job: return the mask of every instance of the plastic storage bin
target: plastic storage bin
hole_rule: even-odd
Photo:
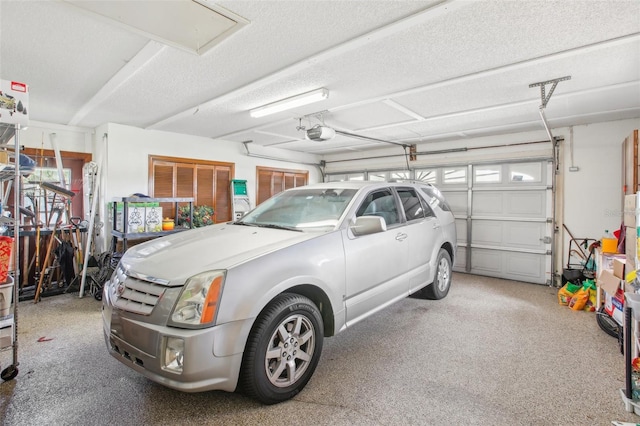
[[[13,278],[14,277],[8,276],[4,284],[0,284],[0,318],[5,317],[11,314],[11,306],[13,294],[13,287],[14,283]]]

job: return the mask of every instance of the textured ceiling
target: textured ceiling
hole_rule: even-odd
[[[321,154],[363,150],[382,146],[376,139],[402,143],[424,144],[435,141],[540,129],[540,88],[528,85],[570,75],[572,79],[558,83],[545,112],[552,127],[640,117],[640,1],[559,0],[413,1],[228,1],[215,3],[250,22],[202,55],[185,52],[97,18],[61,1],[0,1],[0,78],[28,83],[30,87],[30,118],[37,121],[91,128],[109,122],[182,133],[240,142],[250,140],[260,145]],[[329,100],[258,119],[249,117],[248,109],[321,87],[330,89]],[[296,127],[322,123],[345,132],[372,138],[366,139],[343,136],[322,142],[308,142]],[[154,1],[159,9],[168,1]]]

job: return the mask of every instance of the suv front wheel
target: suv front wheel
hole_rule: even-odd
[[[312,376],[321,355],[324,333],[321,315],[314,303],[306,297],[295,294],[283,293],[277,297],[265,308],[256,321],[249,336],[244,355],[240,382],[242,390],[249,396],[254,398],[265,404],[273,404],[290,399],[302,390]]]

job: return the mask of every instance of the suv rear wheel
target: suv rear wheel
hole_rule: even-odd
[[[434,277],[434,282],[418,292],[419,295],[425,298],[433,300],[438,300],[444,298],[448,293],[451,285],[452,271],[451,258],[449,254],[445,249],[441,248],[439,251],[436,263],[436,271]]]

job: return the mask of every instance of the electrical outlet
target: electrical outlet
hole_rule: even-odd
[[[579,171],[579,167],[575,166],[573,166],[569,168],[569,171],[572,172],[577,172]]]

